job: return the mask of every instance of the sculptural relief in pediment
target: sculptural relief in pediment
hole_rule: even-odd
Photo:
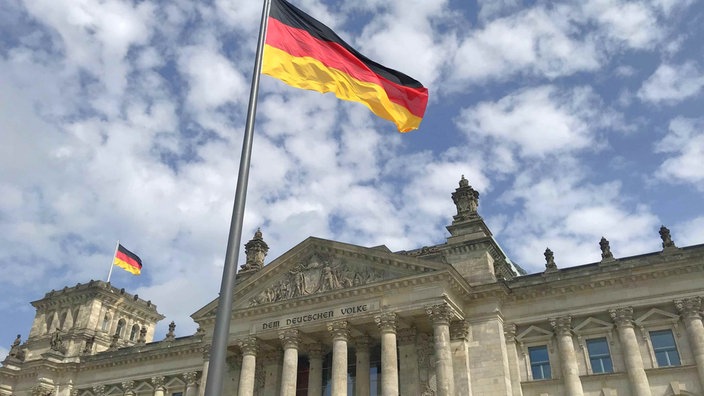
[[[306,260],[292,266],[285,275],[250,299],[249,306],[282,301],[292,298],[317,294],[340,289],[364,285],[383,280],[389,277],[389,271],[374,267],[368,263],[360,262],[353,262],[325,254],[315,253]]]

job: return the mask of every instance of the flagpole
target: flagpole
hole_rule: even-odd
[[[229,333],[238,256],[241,238],[252,148],[253,134],[265,39],[271,0],[264,0],[251,87],[238,176],[225,260],[214,329],[204,396],[221,396],[222,392],[226,357],[229,339]]]
[[[114,265],[114,261],[119,247],[119,240],[117,240],[114,253],[112,259],[111,258],[110,268],[106,282],[109,283],[113,269]]]

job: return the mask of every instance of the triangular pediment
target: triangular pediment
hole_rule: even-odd
[[[293,300],[308,298],[345,289],[361,288],[396,279],[415,276],[450,268],[448,264],[423,260],[415,257],[394,253],[385,248],[376,247],[369,248],[333,241],[310,237],[244,280],[239,281],[235,291],[235,301],[232,307],[236,310]],[[213,314],[217,303],[217,299],[191,316],[196,319]]]
[[[581,335],[585,335],[597,333],[606,333],[611,331],[613,327],[613,324],[593,317],[590,317],[573,327],[573,330],[576,334]]]
[[[553,336],[553,332],[537,326],[532,325],[520,333],[516,336],[516,340],[520,342],[528,342],[532,341],[549,339]]]
[[[656,308],[652,308],[644,314],[639,317],[634,322],[640,326],[644,326],[657,324],[668,323],[676,323],[679,319],[679,315],[675,314]]]

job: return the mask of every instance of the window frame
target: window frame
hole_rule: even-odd
[[[584,344],[586,359],[588,366],[589,374],[593,374],[597,375],[614,373],[615,371],[613,355],[610,344],[610,338],[606,336],[596,336],[585,339]],[[606,347],[607,353],[606,355],[597,356],[593,356],[589,349],[590,341],[596,341],[602,339]],[[597,372],[594,368],[592,361],[594,359],[599,359],[599,360],[603,369],[603,359],[607,357],[610,364],[611,371],[601,371]]]
[[[650,351],[652,356],[654,368],[661,368],[678,367],[683,365],[682,361],[682,357],[680,352],[680,348],[677,341],[677,333],[670,327],[655,327],[653,328],[643,330],[647,332],[647,339]],[[652,337],[652,333],[662,333],[664,332],[669,332],[669,334],[672,338],[673,344],[669,350],[675,352],[678,360],[678,364],[660,365],[657,353],[658,351],[653,343]],[[670,360],[670,357],[668,353],[668,360]]]
[[[528,362],[530,380],[537,381],[550,380],[554,379],[552,365],[550,357],[550,348],[548,344],[538,344],[534,345],[528,346],[526,348],[527,354],[526,354]],[[534,362],[531,355],[531,350],[535,350],[539,348],[544,349],[547,359],[548,360],[542,361]],[[535,378],[534,372],[534,368],[539,365],[542,376],[541,378]],[[547,377],[544,376],[544,368],[546,366],[548,367],[548,371],[549,376]]]

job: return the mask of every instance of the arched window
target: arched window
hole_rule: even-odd
[[[120,337],[123,337],[124,327],[125,329],[126,322],[124,319],[120,319],[118,322],[117,327],[115,333],[117,335]]]
[[[134,342],[139,332],[140,328],[138,324],[134,324],[136,325],[133,325],[131,330],[129,340]]]
[[[107,332],[109,329],[110,320],[110,316],[107,314],[105,314],[102,325],[102,331],[103,331]]]

